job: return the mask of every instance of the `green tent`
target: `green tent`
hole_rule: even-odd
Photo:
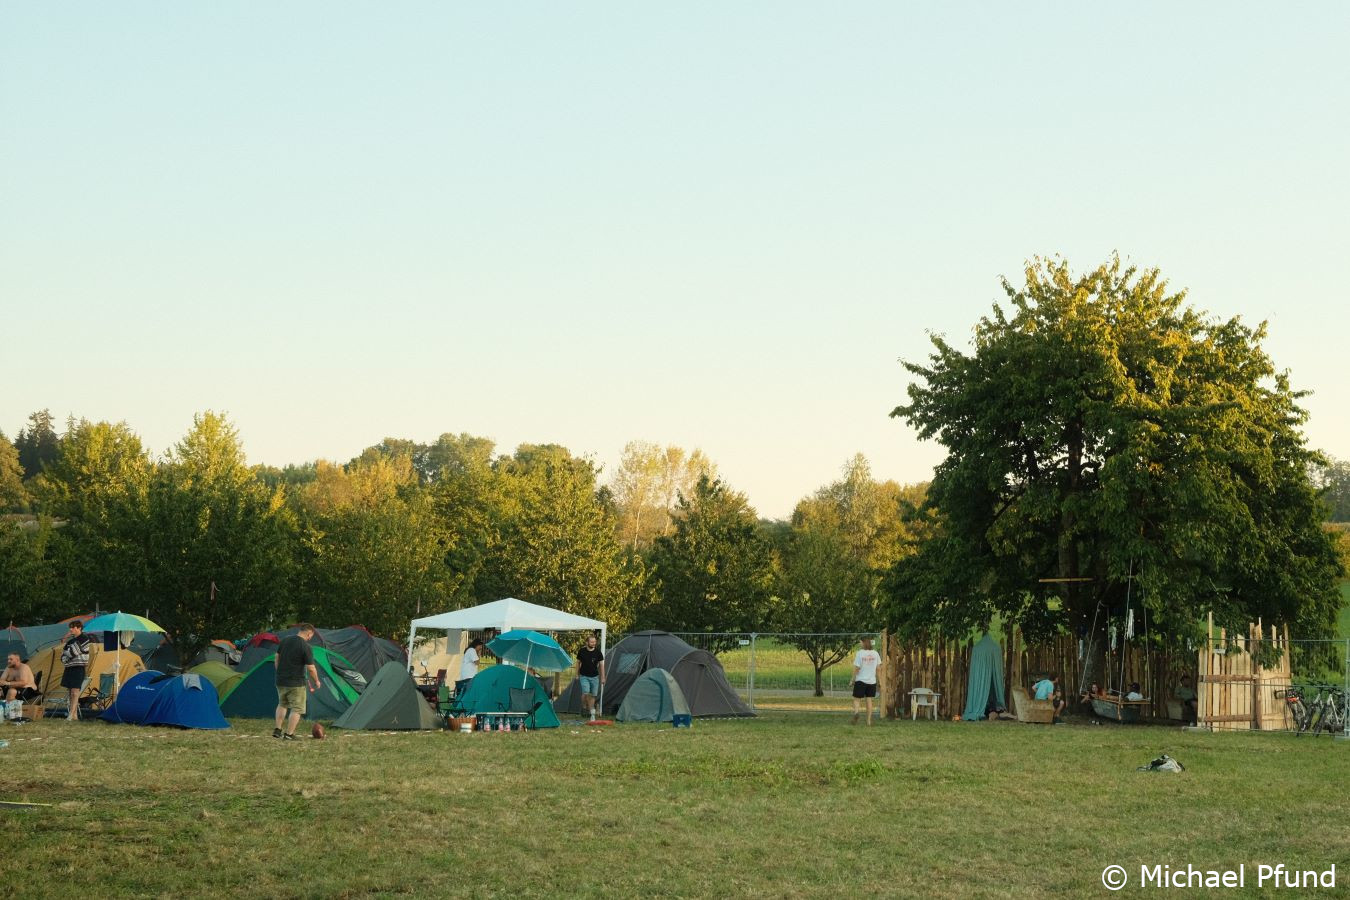
[[[319,689],[308,695],[306,718],[312,720],[339,718],[355,702],[366,685],[364,678],[343,656],[320,647],[312,647],[320,682]],[[273,718],[278,699],[275,681],[275,654],[272,654],[252,668],[221,701],[221,712],[228,717],[251,718]]]
[[[555,728],[560,724],[547,693],[535,678],[524,674],[522,669],[511,665],[499,664],[480,671],[472,680],[461,699],[461,704],[469,714],[510,711],[511,702],[511,689],[528,689],[533,691],[535,702],[541,702],[534,718],[534,728]]]
[[[1005,709],[1002,647],[987,633],[972,649],[966,703],[963,719],[967,721],[983,721],[991,708]]]
[[[416,688],[411,676],[402,662],[389,661],[382,666],[354,704],[333,723],[333,727],[360,730],[431,730],[440,726],[440,719]]]
[[[215,686],[218,697],[223,697],[243,678],[245,673],[240,672],[221,662],[213,660],[201,663],[189,669],[189,673],[197,674],[209,680]]]
[[[661,667],[647,670],[632,683],[617,713],[616,720],[622,722],[671,722],[674,715],[690,715],[690,709],[682,689],[671,673]]]

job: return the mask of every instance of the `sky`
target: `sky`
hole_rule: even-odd
[[[925,481],[942,453],[888,413],[906,398],[902,359],[922,360],[932,331],[962,345],[1031,256],[1061,254],[1085,271],[1115,252],[1138,266],[1156,266],[1202,310],[1269,323],[1268,351],[1308,396],[1310,445],[1350,458],[1345,362],[1350,161],[1350,5],[1336,4],[737,3],[146,3],[59,5],[0,0],[0,428],[12,439],[32,410],[129,423],[156,452],[168,449],[207,408],[229,414],[253,463],[346,460],[387,436],[429,441],[445,431],[490,436],[504,452],[523,442],[557,442],[613,470],[625,443],[638,439],[703,449],[764,516],[780,517],[862,451],[878,477]]]

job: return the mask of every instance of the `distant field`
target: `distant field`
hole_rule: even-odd
[[[868,729],[833,715],[769,712],[754,720],[698,721],[690,731],[658,726],[585,727],[579,723],[528,735],[334,733],[328,740],[284,744],[268,737],[266,722],[237,722],[232,732],[206,733],[54,721],[0,728],[11,744],[0,752],[0,800],[49,804],[29,811],[0,810],[8,844],[0,858],[0,895],[22,897],[344,897],[371,896],[593,897],[1098,896],[1103,867],[1120,864],[1136,879],[1140,864],[1211,867],[1278,862],[1321,870],[1337,863],[1342,893],[1350,875],[1350,831],[1342,827],[1348,744],[1283,735],[1187,733],[1175,728],[887,722]],[[1134,769],[1164,751],[1188,766],[1183,774],[1147,774]]]

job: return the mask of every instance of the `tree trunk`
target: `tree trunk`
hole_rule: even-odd
[[[815,683],[814,692],[814,697],[823,697],[822,676],[823,666],[817,661],[813,660],[814,672],[814,679]]]
[[[1076,534],[1076,516],[1070,507],[1070,500],[1076,498],[1081,488],[1083,444],[1082,421],[1076,417],[1067,424],[1065,436],[1068,458],[1064,492],[1060,499],[1061,513],[1058,553],[1058,577],[1065,579],[1075,579],[1079,577],[1080,565]],[[1066,610],[1074,617],[1081,612],[1078,607],[1079,585],[1071,580],[1062,584],[1062,599]]]

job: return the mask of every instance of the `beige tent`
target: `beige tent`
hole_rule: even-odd
[[[90,646],[90,661],[86,674],[89,682],[82,696],[96,695],[103,673],[117,673],[119,685],[146,668],[140,656],[130,650],[106,651],[95,641]],[[42,691],[48,699],[66,696],[59,684],[65,668],[60,659],[62,644],[58,644],[35,653],[28,663]]]

